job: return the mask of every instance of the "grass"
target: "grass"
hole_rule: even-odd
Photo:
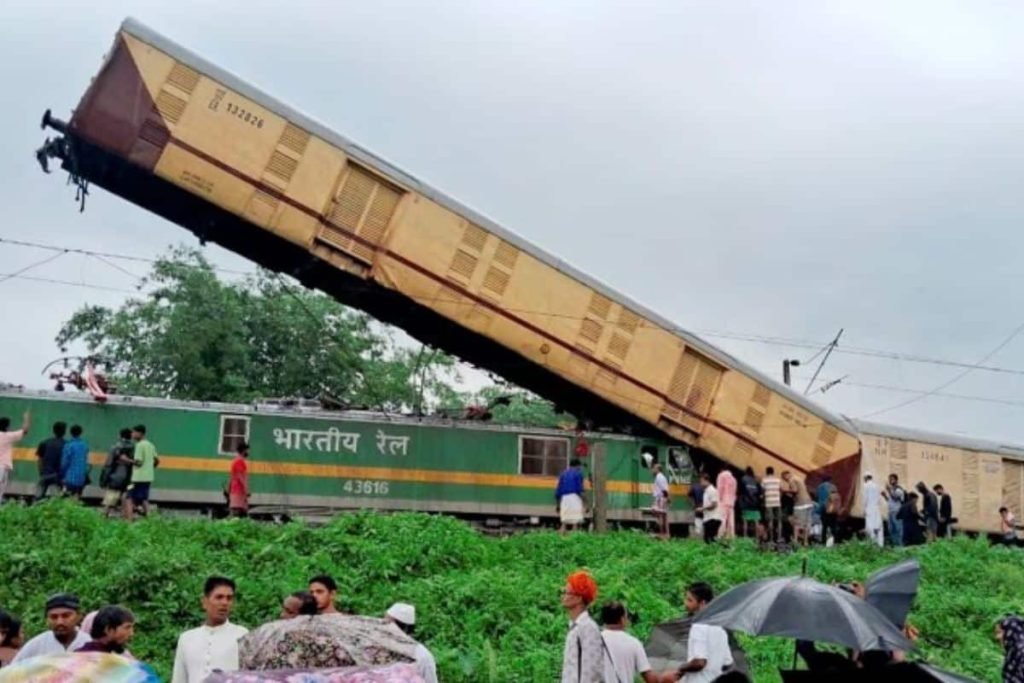
[[[206,575],[217,573],[234,577],[240,586],[235,621],[251,627],[276,617],[280,599],[318,573],[329,572],[339,581],[341,607],[350,612],[380,615],[395,600],[417,605],[421,640],[436,654],[441,681],[557,681],[566,622],[557,602],[566,573],[580,567],[589,567],[600,585],[599,601],[622,598],[642,617],[633,631],[643,639],[653,624],[680,616],[683,587],[691,581],[706,580],[719,592],[753,578],[797,574],[806,556],[809,574],[824,581],[862,580],[873,570],[909,556],[922,562],[922,586],[911,620],[923,633],[922,654],[934,664],[986,681],[996,681],[1003,656],[991,637],[994,620],[1009,612],[1024,612],[1024,553],[990,545],[962,537],[925,547],[883,551],[862,542],[791,555],[765,554],[743,541],[728,547],[707,547],[696,541],[661,542],[633,532],[561,537],[545,531],[498,539],[483,537],[456,519],[418,514],[350,513],[318,529],[298,524],[277,526],[241,520],[217,522],[154,517],[131,525],[103,519],[93,510],[57,500],[30,508],[10,504],[0,507],[0,607],[23,617],[30,637],[44,628],[42,609],[47,594],[64,590],[78,593],[89,610],[114,602],[133,608],[139,620],[132,651],[167,677],[178,632],[200,623],[199,594]],[[757,682],[779,681],[777,670],[790,664],[792,640],[742,637]]]

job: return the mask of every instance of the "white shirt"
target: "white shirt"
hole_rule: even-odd
[[[561,679],[562,683],[603,683],[604,675],[604,651],[600,630],[587,611],[583,611],[570,626],[566,638]]]
[[[881,527],[881,512],[880,508],[881,500],[880,489],[872,479],[864,483],[862,501],[864,509],[867,525],[871,527]]]
[[[216,670],[228,672],[239,670],[238,640],[249,632],[246,628],[228,622],[220,626],[212,627],[206,625],[184,632],[179,638],[175,655],[172,683],[200,683]]]
[[[604,661],[604,671],[605,683],[633,683],[635,676],[651,670],[649,662],[643,646],[639,640],[625,631],[604,629],[602,633],[607,650]]]
[[[717,491],[714,486],[710,484],[704,488],[702,506],[704,509],[704,522],[715,520],[720,521],[722,520],[721,506],[719,502],[719,496]],[[714,509],[708,509],[713,503]]]
[[[12,455],[13,445],[24,437],[24,431],[19,429],[14,431],[0,432],[0,469],[4,469],[9,470],[13,469],[13,464]]]
[[[687,651],[688,661],[696,659],[703,659],[707,662],[705,666],[700,672],[688,672],[681,680],[685,683],[709,683],[721,675],[725,667],[734,664],[726,632],[720,627],[701,624],[693,624],[689,633]]]
[[[653,491],[653,495],[655,499],[668,497],[669,493],[669,484],[666,476],[662,472],[658,472],[654,478]]]
[[[415,659],[417,671],[424,681],[424,683],[438,683],[435,660],[432,654],[424,645],[417,643],[415,653]]]
[[[91,641],[90,637],[79,629],[75,638],[67,649],[59,642],[51,631],[47,631],[31,639],[19,650],[12,663],[26,660],[30,658],[44,655],[63,654],[74,651]]]

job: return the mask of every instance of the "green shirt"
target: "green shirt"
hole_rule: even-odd
[[[155,461],[157,457],[157,452],[155,447],[150,441],[143,439],[136,443],[134,453],[135,467],[132,473],[132,481],[142,483],[153,482],[155,478]]]

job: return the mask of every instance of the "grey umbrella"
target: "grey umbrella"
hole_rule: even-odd
[[[819,683],[824,680],[830,683],[862,683],[867,680],[873,683],[978,683],[977,681],[918,662],[910,663],[891,664],[871,671],[855,670],[823,673],[815,671],[780,670],[783,683]]]
[[[903,627],[917,593],[920,573],[920,565],[916,559],[910,559],[884,568],[871,575],[865,584],[866,600],[885,614],[896,627]]]
[[[752,635],[771,635],[838,644],[857,650],[914,650],[914,645],[880,611],[863,600],[838,588],[804,577],[785,577],[759,580],[741,584],[713,600],[697,617],[697,622],[745,632]]]

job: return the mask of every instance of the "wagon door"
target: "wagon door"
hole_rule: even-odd
[[[1003,473],[1002,504],[1008,508],[1016,515],[1024,514],[1024,462],[1005,459],[1002,461]]]

